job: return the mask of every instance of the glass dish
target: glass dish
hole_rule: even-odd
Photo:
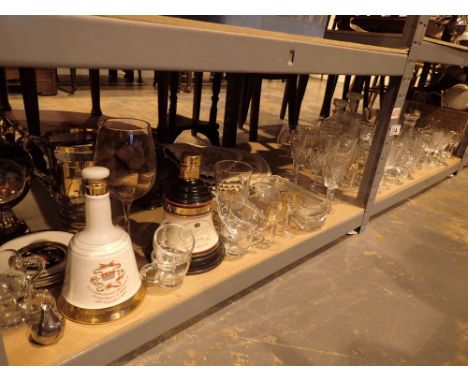
[[[321,228],[325,222],[327,217],[330,212],[331,208],[330,202],[323,197],[302,187],[302,186],[295,184],[287,179],[277,175],[272,175],[259,179],[258,181],[274,183],[278,188],[280,192],[287,192],[299,194],[299,206],[292,211],[290,222],[291,221],[293,231],[297,231],[299,233],[305,233],[315,231]]]

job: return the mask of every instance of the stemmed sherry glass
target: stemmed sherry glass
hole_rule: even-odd
[[[98,131],[94,159],[95,164],[109,168],[110,174],[108,185],[111,196],[122,202],[124,213],[124,227],[130,235],[130,211],[132,202],[146,194],[153,186],[156,174],[156,159],[155,148],[150,124],[142,120],[131,118],[108,118],[101,123]]]

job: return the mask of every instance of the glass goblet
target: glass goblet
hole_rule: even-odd
[[[331,137],[326,147],[326,151],[324,163],[323,174],[324,185],[327,189],[326,197],[328,201],[333,202],[335,201],[334,191],[340,186],[350,162],[352,156],[353,156],[357,141],[357,137],[344,137],[334,139]]]
[[[131,203],[144,195],[152,188],[156,174],[156,154],[150,124],[142,120],[130,118],[110,118],[105,120],[100,124],[97,136],[94,158],[95,165],[109,167],[110,173],[108,185],[111,196],[122,202],[124,213],[124,227],[130,235],[130,215]]]

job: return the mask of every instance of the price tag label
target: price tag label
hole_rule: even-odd
[[[396,136],[400,134],[401,126],[401,124],[394,124],[396,125],[392,125],[390,128],[389,136]]]
[[[398,119],[400,115],[401,111],[401,107],[397,107],[392,110],[391,119]]]

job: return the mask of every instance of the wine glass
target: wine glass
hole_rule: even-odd
[[[150,124],[142,120],[131,118],[109,118],[100,123],[97,137],[94,158],[95,165],[107,167],[110,171],[108,186],[111,196],[122,202],[124,213],[124,227],[130,235],[130,211],[132,202],[146,194],[153,186],[156,174],[156,154]]]
[[[295,130],[290,130],[289,127],[285,126],[279,132],[277,139],[277,143],[280,149],[282,149],[287,152],[292,159],[293,163],[293,173],[292,180],[295,184],[299,184],[299,178],[300,172],[306,165],[309,159],[311,149],[317,138],[316,130],[312,127],[303,125],[298,125]]]
[[[335,198],[334,192],[340,185],[346,173],[346,171],[349,165],[357,143],[357,137],[340,136],[342,137],[334,139],[331,137],[326,147],[323,172],[323,177],[324,185],[327,189],[326,197],[329,202],[334,202]]]

